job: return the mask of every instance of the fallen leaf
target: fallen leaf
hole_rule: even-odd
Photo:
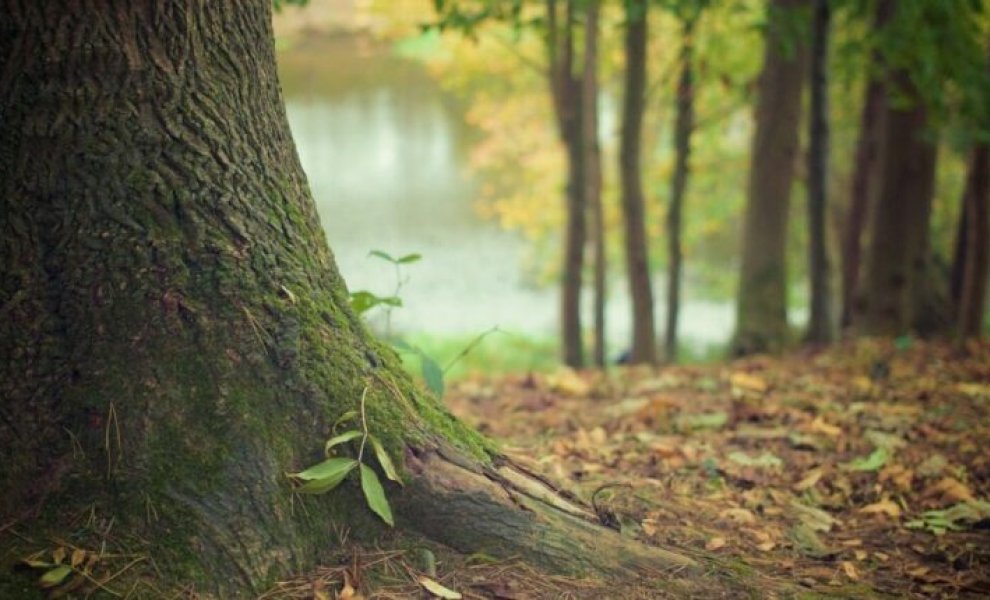
[[[804,491],[813,487],[820,481],[824,473],[823,468],[815,468],[810,471],[798,482],[793,485],[792,489],[799,492]]]
[[[767,383],[760,377],[743,372],[736,372],[730,375],[730,384],[734,394],[743,394],[747,392],[762,394],[766,392],[768,388]]]
[[[736,507],[738,508],[729,508],[724,510],[719,513],[720,518],[743,524],[754,524],[757,520],[754,514],[748,509]]]
[[[973,493],[967,486],[956,479],[951,477],[945,477],[935,484],[927,488],[922,495],[925,497],[937,497],[943,501],[966,502],[974,499]]]
[[[726,539],[722,537],[714,537],[709,539],[704,548],[709,551],[713,551],[724,547],[727,543]]]
[[[849,561],[841,561],[840,564],[841,567],[848,578],[853,581],[858,581],[860,578],[858,571],[853,563]]]
[[[814,432],[821,433],[830,437],[839,437],[843,432],[841,428],[827,423],[823,420],[821,416],[817,416],[809,425],[809,429]]]
[[[783,461],[773,454],[766,452],[757,457],[752,457],[740,451],[733,451],[728,456],[729,460],[738,464],[745,466],[774,469],[779,468],[783,466]]]
[[[460,600],[463,596],[458,592],[454,591],[425,576],[419,576],[416,581],[428,591],[435,596],[444,600]]]
[[[901,508],[891,500],[887,499],[879,502],[873,503],[860,508],[858,512],[869,514],[883,514],[893,518],[898,518],[901,514]]]

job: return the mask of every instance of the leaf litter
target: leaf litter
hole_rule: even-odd
[[[529,374],[496,378],[473,377],[452,385],[446,399],[453,412],[501,443],[508,454],[590,504],[597,489],[609,488],[593,500],[618,517],[623,533],[662,546],[699,549],[752,566],[757,570],[828,594],[848,587],[901,597],[967,598],[990,595],[990,344],[970,342],[963,348],[935,343],[858,340],[821,352],[805,351],[779,358],[760,356],[712,366],[617,367],[607,372],[562,370],[549,375]]]
[[[607,525],[641,541],[705,557],[808,591],[810,597],[984,598],[990,589],[990,343],[969,343],[963,348],[934,343],[857,340],[820,352],[805,351],[779,358],[759,356],[713,366],[615,367],[606,372],[561,370],[551,374],[523,374],[499,377],[473,376],[451,384],[445,400],[454,413],[500,443],[507,456],[592,507]],[[264,598],[431,598],[460,596],[471,599],[738,597],[715,581],[681,589],[548,576],[521,562],[451,554],[429,568],[418,566],[410,552],[354,550],[350,566],[324,567],[305,577],[276,585]]]

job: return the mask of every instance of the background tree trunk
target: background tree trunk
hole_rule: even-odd
[[[625,82],[620,145],[620,167],[621,191],[625,230],[626,265],[633,310],[633,332],[629,363],[656,363],[655,330],[652,286],[650,278],[648,245],[645,227],[645,211],[641,180],[641,140],[643,116],[645,104],[646,66],[646,44],[648,36],[648,3],[644,0],[626,0],[625,67]]]
[[[960,214],[952,276],[952,299],[956,309],[958,334],[963,337],[978,337],[982,333],[984,309],[986,302],[987,276],[990,269],[990,146],[983,141],[972,149]]]
[[[489,445],[411,383],[394,352],[375,341],[351,311],[290,137],[276,73],[269,0],[80,5],[74,2],[0,1],[0,139],[4,140],[0,165],[0,408],[0,509],[4,548],[73,533],[73,544],[146,555],[163,582],[226,598],[255,596],[279,578],[333,556],[335,523],[346,526],[357,539],[378,538],[382,528],[352,481],[324,497],[295,496],[285,475],[322,459],[322,445],[338,416],[363,407],[368,427],[404,467],[407,488],[388,485],[399,523],[452,547],[513,555],[562,571],[613,574],[657,563],[690,565],[692,561],[631,543],[601,526],[590,510],[552,498],[554,493],[489,451]]]
[[[586,236],[585,166],[582,117],[581,82],[574,74],[574,49],[575,7],[574,0],[567,0],[562,24],[556,0],[547,0],[548,51],[550,87],[561,140],[565,147],[567,166],[566,201],[566,223],[562,277],[561,321],[562,327],[563,361],[571,367],[582,367],[584,363],[580,306]]]
[[[871,204],[874,200],[880,177],[880,140],[883,129],[884,84],[879,73],[870,71],[861,116],[859,134],[856,148],[849,206],[846,215],[842,241],[842,303],[840,323],[842,328],[848,328],[852,322],[857,285],[859,281],[864,229]],[[874,34],[879,33],[890,19],[892,8],[890,0],[878,0],[873,25]],[[879,70],[882,62],[879,51],[872,51],[868,67],[874,71]]]
[[[919,321],[933,317],[924,307],[931,301],[934,286],[931,280],[928,231],[935,177],[936,147],[926,136],[927,115],[917,96],[912,94],[915,105],[906,109],[886,103],[881,151],[882,163],[878,194],[870,219],[869,243],[866,249],[865,270],[855,317],[856,328],[866,334],[899,335],[918,329],[931,329],[931,325]],[[913,88],[908,76],[902,72],[897,75],[895,84],[910,95]]]
[[[811,51],[810,84],[811,99],[809,127],[808,176],[809,259],[810,299],[810,312],[806,341],[819,344],[833,341],[835,332],[832,303],[831,270],[828,257],[826,222],[826,209],[828,197],[829,147],[828,84],[827,64],[831,15],[827,0],[815,0],[813,10]]]
[[[675,163],[671,186],[671,198],[667,221],[669,267],[667,297],[667,316],[664,345],[666,362],[677,362],[677,332],[679,313],[683,257],[682,242],[683,207],[690,168],[691,135],[694,129],[693,34],[698,15],[692,15],[683,19],[683,42],[680,59],[680,72],[676,95],[676,113],[674,135]]]
[[[598,99],[598,48],[600,0],[590,0],[586,9],[584,57],[584,65],[582,83],[582,108],[586,190],[586,203],[590,211],[590,222],[592,226],[592,250],[594,274],[594,297],[593,306],[594,338],[593,361],[596,366],[603,368],[606,363],[606,324],[605,320],[607,259],[606,254],[604,212],[602,197],[602,183],[601,152],[599,140]]]
[[[737,327],[732,350],[736,355],[781,349],[788,337],[786,306],[787,289],[785,251],[790,196],[794,167],[799,148],[798,130],[801,113],[801,95],[807,51],[801,36],[790,36],[784,21],[794,18],[793,10],[808,4],[803,0],[772,0],[769,5],[769,22],[766,39],[764,65],[757,87],[756,120],[744,223],[741,271],[737,307]]]

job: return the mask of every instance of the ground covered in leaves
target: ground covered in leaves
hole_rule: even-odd
[[[821,353],[807,351],[779,358],[756,357],[716,366],[669,367],[660,369],[617,368],[607,373],[560,371],[554,374],[469,379],[454,385],[447,399],[452,411],[504,444],[507,454],[593,505],[602,521],[648,542],[675,548],[699,548],[819,592],[861,597],[875,594],[902,597],[968,598],[990,596],[990,344],[961,348],[903,340],[852,342]]]

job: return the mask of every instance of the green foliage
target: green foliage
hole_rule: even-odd
[[[925,529],[936,535],[942,535],[949,531],[963,531],[971,528],[974,524],[990,520],[990,502],[975,500],[957,504],[947,509],[926,511],[920,518],[907,522],[904,526],[914,529]]]
[[[365,403],[367,392],[366,387],[361,398],[360,424],[362,429],[352,429],[333,436],[325,444],[327,459],[302,471],[287,475],[295,484],[294,491],[298,493],[313,494],[321,494],[329,492],[338,487],[355,468],[359,470],[361,487],[367,506],[390,526],[394,526],[394,519],[383,488],[377,474],[364,460],[365,447],[370,443],[380,467],[387,478],[401,485],[402,483],[394,464],[379,440],[370,434],[365,413]],[[361,439],[356,458],[331,456],[336,449],[346,444],[354,442]],[[349,411],[334,423],[334,428],[358,417],[358,412]]]

